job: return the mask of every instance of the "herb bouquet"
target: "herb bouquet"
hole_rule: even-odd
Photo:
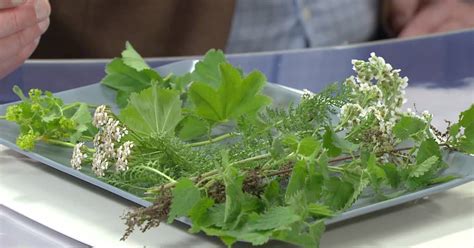
[[[306,247],[318,247],[320,238],[325,228],[324,221],[350,208],[361,195],[370,195],[375,201],[381,201],[453,179],[455,175],[441,176],[441,172],[450,165],[443,161],[442,152],[456,151],[468,154],[474,154],[474,105],[460,114],[458,122],[451,124],[443,134],[431,125],[432,115],[425,111],[421,114],[402,111],[408,79],[400,76],[400,70],[395,70],[381,58],[372,53],[368,61],[352,60],[355,75],[342,82],[330,85],[320,93],[304,92],[298,101],[283,108],[271,105],[272,99],[261,92],[267,80],[261,72],[255,71],[245,74],[227,62],[222,52],[211,50],[197,63],[193,72],[182,75],[160,75],[149,67],[128,42],[121,58],[114,59],[107,66],[103,84],[116,92],[116,102],[121,110],[113,112],[110,106],[93,106],[87,103],[64,104],[62,100],[48,92],[32,89],[26,97],[17,86],[13,89],[22,101],[8,107],[3,119],[17,123],[20,131],[16,144],[22,149],[33,150],[37,141],[73,148],[71,167],[80,170],[90,170],[103,181],[153,202],[150,207],[133,209],[123,216],[127,226],[123,239],[127,238],[136,227],[145,232],[164,221],[171,222],[178,217],[187,217],[192,223],[190,233],[202,232],[219,237],[228,247],[240,240],[260,245],[272,239],[279,240]]]

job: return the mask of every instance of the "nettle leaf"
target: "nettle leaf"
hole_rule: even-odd
[[[201,196],[199,190],[193,183],[190,179],[184,178],[180,180],[175,186],[172,191],[172,197],[173,195],[172,203],[170,208],[170,212],[168,215],[168,223],[171,223],[176,217],[187,216],[188,214],[193,208],[201,199]]]
[[[421,163],[420,164],[416,164],[412,170],[409,175],[409,177],[414,178],[420,177],[422,176],[429,171],[439,162],[439,158],[437,156],[433,156],[425,160]]]
[[[173,134],[176,127],[183,117],[181,113],[181,101],[179,98],[179,92],[172,90],[159,88],[155,85],[139,93],[133,93],[130,97],[129,105],[120,112],[120,120],[130,129],[139,134],[147,136],[154,134]]]
[[[294,165],[292,173],[286,190],[285,197],[287,200],[294,196],[295,194],[304,188],[305,184],[305,180],[308,174],[305,162],[300,160]]]
[[[313,137],[308,137],[304,138],[299,142],[297,152],[298,153],[304,156],[308,157],[319,152],[321,148],[321,143],[318,141]]]
[[[403,116],[395,125],[393,128],[393,132],[395,136],[401,140],[404,140],[426,129],[427,125],[424,121],[417,117],[407,116]]]
[[[219,70],[221,77],[220,86],[216,89],[208,84],[201,82],[194,82],[191,86],[189,92],[190,96],[196,107],[196,113],[200,116],[214,122],[226,122],[231,119],[236,119],[245,114],[254,114],[263,107],[271,103],[270,98],[260,94],[263,87],[266,82],[265,76],[259,72],[253,72],[243,78],[240,72],[230,64],[224,63],[219,65]]]
[[[463,126],[464,127],[468,127],[474,124],[474,104],[470,106],[470,108],[465,111],[461,112],[460,117],[459,124]]]
[[[224,222],[227,227],[232,226],[239,222],[239,216],[241,216],[244,200],[244,195],[242,190],[243,178],[234,168],[228,167],[225,172],[224,179],[226,199],[225,203]]]
[[[392,188],[397,188],[400,184],[400,180],[401,180],[399,171],[398,170],[396,165],[392,163],[388,163],[381,165],[381,167],[385,172],[386,177],[387,175],[387,181]]]
[[[214,205],[214,200],[210,198],[206,197],[204,197],[199,200],[192,208],[189,212],[189,218],[191,219],[192,223],[192,227],[190,228],[190,232],[195,233],[199,232],[201,229],[201,227],[206,227],[210,225],[207,221],[210,217],[209,209]]]
[[[205,55],[202,60],[197,63],[194,70],[191,75],[191,80],[204,83],[209,85],[214,88],[218,88],[220,84],[221,80],[221,75],[219,71],[219,65],[223,63],[227,63],[224,53],[220,50],[210,49]]]
[[[336,134],[332,129],[328,128],[326,128],[326,132],[323,136],[323,144],[326,149],[328,149],[328,155],[331,157],[335,157],[339,155],[344,152],[347,153],[351,153],[360,147],[356,144],[352,143]]]
[[[369,158],[367,162],[367,171],[372,182],[376,187],[380,187],[381,182],[387,180],[387,176],[385,172],[381,167],[377,165],[376,156],[372,153]]]
[[[361,175],[358,182],[352,185],[354,190],[351,196],[347,201],[343,208],[344,209],[350,208],[359,197],[365,189],[369,185],[370,181],[368,173],[365,171],[364,170],[361,174]]]
[[[272,180],[266,187],[263,196],[263,198],[267,206],[269,206],[281,203],[280,186],[279,182],[276,180]]]
[[[310,203],[307,208],[310,214],[317,217],[330,217],[335,215],[335,212],[331,210],[328,206],[320,204],[314,203]]]
[[[261,215],[255,220],[247,224],[247,228],[251,230],[260,230],[281,229],[287,227],[297,221],[301,220],[301,216],[295,213],[293,209],[289,207],[284,207],[279,206],[271,208]]]
[[[338,178],[332,178],[325,181],[324,188],[324,203],[332,209],[337,210],[344,208],[347,203],[351,198],[354,192],[354,188],[352,184],[348,182],[342,180]]]
[[[441,152],[439,146],[435,140],[431,138],[425,140],[421,143],[416,155],[416,160],[417,164],[419,164],[423,162],[427,159],[433,156],[436,156],[440,161],[442,157]]]

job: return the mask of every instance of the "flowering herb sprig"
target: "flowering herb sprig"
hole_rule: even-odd
[[[138,195],[153,202],[151,207],[134,209],[125,215],[127,229],[123,239],[127,238],[137,228],[146,231],[164,221],[172,222],[177,217],[188,217],[192,222],[191,233],[201,232],[218,237],[230,247],[238,240],[260,245],[271,239],[279,240],[305,247],[318,247],[320,238],[324,230],[324,221],[350,208],[363,192],[371,192],[375,200],[384,200],[437,183],[452,180],[456,175],[440,175],[447,166],[441,154],[442,147],[470,154],[474,153],[474,105],[460,114],[459,122],[451,124],[445,134],[431,126],[432,115],[427,112],[420,114],[402,111],[408,79],[381,58],[372,53],[368,61],[352,60],[355,75],[318,93],[305,91],[299,104],[281,108],[269,107],[270,98],[260,93],[266,78],[258,71],[247,75],[227,62],[222,52],[211,50],[196,66],[194,71],[183,76],[171,75],[163,77],[151,69],[134,49],[127,43],[127,49],[107,66],[107,74],[102,83],[118,92],[118,105],[123,109],[116,115],[106,106],[99,106],[89,122],[96,130],[94,139],[81,136],[73,150],[71,167],[82,170],[89,166],[97,177],[110,184]],[[129,74],[119,82],[114,80],[119,73]]]

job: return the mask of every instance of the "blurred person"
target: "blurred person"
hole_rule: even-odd
[[[329,0],[179,0],[78,0],[74,1],[58,0],[49,0],[53,11],[49,18],[50,8],[47,0],[0,0],[0,78],[20,65],[28,58],[37,45],[40,36],[51,22],[50,28],[43,36],[32,58],[109,58],[119,55],[128,39],[144,57],[195,55],[204,54],[209,48],[218,48],[230,53],[280,50],[337,45],[367,41],[377,37],[378,27],[382,24],[389,37],[407,37],[474,27],[474,2],[467,0]]]

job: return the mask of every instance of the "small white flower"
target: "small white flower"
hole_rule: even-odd
[[[315,94],[307,89],[303,89],[303,93],[302,98],[305,99],[311,99]]]
[[[99,105],[101,106],[97,107],[93,117],[93,122],[92,122],[95,127],[99,128],[105,125],[109,119],[107,107],[106,105]]]
[[[426,110],[425,109],[422,113],[422,117],[426,122],[430,122],[431,121],[433,116],[432,115],[431,113],[430,113]]]
[[[92,164],[92,169],[95,174],[100,177],[104,176],[105,175],[105,171],[107,170],[109,166],[109,162],[105,153],[99,150],[97,150],[94,154]]]
[[[84,143],[80,142],[82,143],[79,143],[74,146],[72,158],[70,162],[73,169],[79,170],[82,168],[81,166],[83,162],[83,160],[87,158],[87,154],[83,153],[84,145]]]
[[[128,159],[131,153],[133,146],[134,148],[134,143],[130,141],[127,141],[121,146],[117,149],[117,156],[116,167],[116,171],[124,171],[128,170]]]

